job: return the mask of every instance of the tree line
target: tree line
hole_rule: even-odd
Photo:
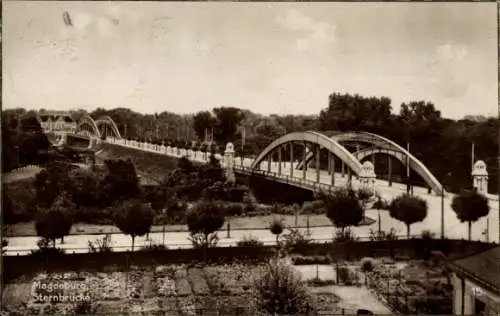
[[[115,121],[123,137],[160,144],[188,147],[197,146],[203,150],[212,140],[217,151],[222,151],[228,141],[234,142],[236,151],[244,156],[256,155],[275,139],[290,132],[311,130],[328,131],[363,131],[375,133],[388,138],[405,147],[409,142],[411,153],[425,164],[428,168],[449,191],[458,192],[462,189],[471,187],[472,147],[474,143],[474,158],[486,162],[491,179],[496,179],[498,174],[498,119],[492,117],[468,116],[458,120],[444,118],[432,102],[414,101],[402,104],[398,114],[393,111],[391,99],[384,97],[370,97],[348,94],[332,93],[328,99],[328,105],[317,115],[261,115],[235,107],[217,107],[209,111],[202,111],[192,114],[181,115],[168,112],[149,114],[141,114],[126,108],[105,109],[99,108],[89,113],[83,110],[73,111],[72,115],[77,120],[87,114],[96,119],[107,114]],[[489,192],[497,192],[498,181],[490,180],[489,185]],[[418,175],[412,173],[410,181],[419,181]]]

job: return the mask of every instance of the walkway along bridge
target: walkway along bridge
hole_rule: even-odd
[[[271,180],[314,191],[329,191],[336,187],[350,186],[354,189],[365,187],[372,188],[384,198],[388,200],[408,191],[408,186],[394,181],[392,173],[392,163],[397,160],[405,166],[408,175],[410,169],[420,176],[428,187],[412,187],[411,193],[425,199],[429,207],[429,214],[424,228],[439,233],[443,224],[447,236],[460,238],[466,235],[466,225],[459,222],[451,209],[451,201],[453,194],[446,192],[443,186],[424,164],[405,149],[388,139],[375,134],[363,132],[354,132],[334,133],[331,137],[316,131],[288,133],[269,144],[256,158],[235,157],[232,148],[222,155],[216,154],[216,158],[220,160],[223,166],[241,174],[254,174]],[[209,154],[198,151],[123,139],[116,125],[109,116],[93,122],[91,117],[84,117],[78,125],[77,134],[95,139],[99,139],[112,144],[179,158],[185,156],[191,160],[203,163],[208,161]],[[482,161],[475,164],[484,169],[475,179],[474,186],[490,199],[490,215],[472,226],[485,232],[490,240],[497,240],[500,235],[498,203],[498,196],[487,193],[487,174]],[[387,180],[376,179],[373,160],[381,154],[387,157]],[[324,168],[325,162],[322,158],[327,154],[327,168]],[[353,144],[357,149],[353,152],[348,150]],[[366,159],[371,158],[371,162]]]

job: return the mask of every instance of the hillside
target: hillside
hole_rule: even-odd
[[[176,168],[178,159],[164,155],[124,147],[112,144],[102,143],[96,147],[96,162],[101,163],[108,159],[130,159],[134,163],[142,183],[147,182],[153,184],[162,182],[169,173]]]

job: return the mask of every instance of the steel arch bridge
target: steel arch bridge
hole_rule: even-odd
[[[81,118],[77,126],[76,133],[78,135],[85,136],[90,138],[94,137],[99,138],[110,135],[116,138],[121,139],[122,137],[116,124],[111,117],[107,116],[100,117],[99,119],[95,120],[88,115]]]
[[[285,146],[290,145],[290,157],[293,162],[293,143],[299,143],[303,145],[302,158],[294,169],[302,170],[305,178],[305,172],[308,164],[315,156],[317,160],[317,175],[319,183],[319,161],[320,151],[325,148],[328,152],[330,157],[333,155],[341,160],[342,164],[347,166],[349,177],[351,172],[358,176],[362,168],[361,160],[376,154],[383,154],[395,158],[405,165],[416,172],[437,195],[442,194],[443,189],[442,185],[423,163],[406,150],[396,143],[386,138],[372,133],[362,132],[335,132],[333,136],[329,137],[322,133],[313,131],[307,131],[305,132],[296,132],[288,134],[277,139],[267,146],[256,158],[251,165],[251,169],[260,169],[260,164],[264,161],[266,157],[270,160],[273,153],[278,152],[279,161],[281,161],[282,149]],[[371,146],[352,153],[343,145],[351,142],[371,144]],[[329,172],[331,162],[335,160],[329,158]]]

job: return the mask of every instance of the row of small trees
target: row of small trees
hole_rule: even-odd
[[[331,221],[334,226],[340,229],[340,236],[348,240],[351,233],[349,227],[357,225],[363,221],[366,201],[366,192],[349,189],[340,189],[330,193],[320,193],[318,197],[323,203],[325,214]],[[202,200],[189,209],[186,214],[187,224],[194,245],[206,248],[210,245],[216,245],[217,237],[214,233],[223,227],[225,219],[222,205],[218,202]],[[137,200],[126,200],[115,203],[110,210],[115,224],[123,233],[132,237],[132,251],[134,248],[135,238],[149,233],[155,214],[150,204]],[[69,201],[63,197],[58,198],[51,207],[40,212],[36,222],[36,230],[38,235],[55,243],[55,239],[62,238],[69,234],[73,222],[67,212]],[[372,207],[379,209],[387,209],[391,217],[405,223],[409,238],[411,225],[424,220],[427,216],[428,208],[426,201],[419,197],[404,194],[395,198],[389,204],[378,196]],[[462,222],[468,222],[469,228],[469,240],[471,237],[471,225],[480,218],[487,215],[489,211],[487,198],[474,191],[466,191],[454,197],[452,207]],[[279,235],[285,230],[281,221],[275,220],[270,224],[270,231],[275,234],[277,243]]]

